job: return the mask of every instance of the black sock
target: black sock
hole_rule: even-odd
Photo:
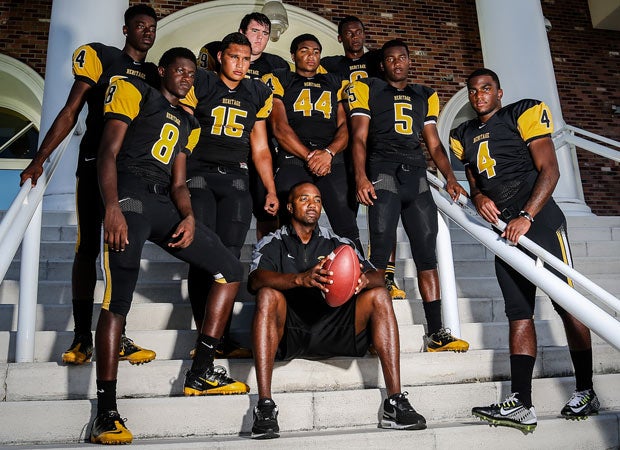
[[[571,350],[570,353],[574,368],[576,383],[576,390],[580,391],[593,388],[593,383],[592,379],[593,375],[592,364],[592,349],[576,351]]]
[[[74,331],[76,335],[91,336],[93,307],[94,299],[84,299],[80,300],[74,299],[72,300],[74,323]]]
[[[106,381],[100,380],[96,380],[97,390],[97,415],[98,415],[106,411],[117,411],[116,394],[116,390],[117,380]]]
[[[527,409],[532,406],[532,399],[531,390],[533,369],[535,362],[535,357],[528,355],[518,354],[516,355],[510,355],[511,375],[511,379],[512,385],[511,389],[513,393],[516,393],[518,397]]]
[[[202,373],[209,368],[213,366],[213,363],[216,349],[220,342],[220,340],[204,334],[200,334],[196,343],[196,353],[192,364],[191,371],[195,373]]]
[[[385,270],[385,278],[391,280],[389,281],[394,281],[395,271],[395,262],[391,261],[387,263],[387,266]]]
[[[429,336],[437,332],[442,328],[441,307],[441,300],[440,299],[427,302],[423,302],[424,311],[427,323],[427,335]]]

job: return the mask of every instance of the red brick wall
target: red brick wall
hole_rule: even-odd
[[[465,75],[482,64],[482,59],[474,0],[347,1],[343,0],[284,0],[289,4],[305,9],[337,23],[340,18],[349,14],[358,16],[366,25],[369,37],[368,44],[371,48],[380,47],[386,40],[397,37],[405,39],[410,45],[414,67],[411,74],[413,80],[431,86],[437,90],[443,104],[461,88]],[[612,116],[611,105],[620,105],[620,54],[620,31],[594,30],[591,24],[586,0],[541,0],[544,13],[554,27],[548,35],[564,117],[567,123],[620,141],[620,115]],[[28,0],[30,2],[0,1],[0,51],[24,62],[43,75],[45,62],[46,39],[52,0]],[[620,165],[578,149],[578,155],[586,202],[598,215],[620,215]],[[144,3],[152,5],[161,17],[201,2],[189,0],[142,0],[129,3]]]
[[[0,52],[27,64],[43,76],[45,71],[47,44],[47,39],[49,28],[49,19],[51,15],[51,0],[29,0],[28,2],[8,1],[0,1]]]

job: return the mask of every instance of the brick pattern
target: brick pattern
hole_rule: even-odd
[[[354,7],[355,2],[340,0],[286,0],[286,3],[305,9],[337,23],[339,19],[349,14],[357,15],[367,26],[369,48],[377,48],[391,38],[404,38],[410,46],[414,67],[411,72],[411,79],[436,89],[443,104],[462,87],[465,76],[483,63],[477,24],[475,0],[453,0],[365,1]],[[553,25],[552,32],[548,34],[564,118],[567,123],[620,141],[620,117],[612,114],[612,105],[620,105],[620,95],[617,88],[620,84],[620,31],[593,30],[590,20],[587,0],[541,0],[543,12]],[[44,76],[47,38],[52,0],[29,0],[28,2],[0,1],[0,52],[25,62]],[[586,202],[597,215],[620,215],[620,164],[578,149],[578,157]],[[160,18],[201,2],[194,0],[138,0],[129,3],[145,3],[154,7]]]
[[[27,64],[43,76],[45,69],[49,23],[51,12],[52,0],[33,0],[28,2],[14,1],[0,1],[0,52]]]

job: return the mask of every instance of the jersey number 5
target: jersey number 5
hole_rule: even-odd
[[[493,178],[496,174],[494,168],[496,164],[496,160],[492,158],[490,154],[489,149],[488,141],[482,141],[479,145],[477,155],[477,164],[478,172],[481,174],[486,171],[487,174],[487,178]]]
[[[405,113],[406,109],[407,110],[411,111],[412,107],[409,103],[394,103],[395,122],[394,127],[396,132],[400,134],[407,135],[413,134],[413,118]]]

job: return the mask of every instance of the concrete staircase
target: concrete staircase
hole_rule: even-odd
[[[274,397],[280,409],[281,439],[260,443],[248,439],[257,388],[252,360],[217,360],[235,377],[251,385],[251,396],[182,397],[183,375],[190,365],[188,354],[196,337],[187,296],[186,266],[151,244],[144,249],[141,275],[128,321],[128,334],[140,344],[157,351],[157,360],[137,368],[121,362],[119,369],[119,408],[135,438],[135,445],[151,448],[234,448],[257,447],[386,448],[415,447],[437,449],[500,445],[504,448],[618,448],[620,444],[620,353],[594,335],[595,388],[603,406],[602,414],[582,422],[564,421],[557,415],[573,389],[572,370],[561,323],[545,294],[539,291],[536,319],[539,345],[533,392],[539,423],[536,433],[525,436],[513,429],[491,428],[471,418],[471,408],[500,400],[509,393],[508,334],[500,290],[494,277],[492,255],[462,230],[452,229],[462,336],[471,343],[470,351],[464,354],[421,354],[424,316],[406,237],[399,229],[397,276],[409,299],[394,303],[400,327],[402,383],[414,407],[425,416],[430,427],[425,431],[402,432],[377,429],[384,384],[378,359],[372,356],[311,361],[301,360],[276,364],[273,383]],[[72,341],[70,273],[75,235],[75,217],[70,213],[45,213],[42,235],[35,363],[14,364],[19,265],[14,261],[0,290],[0,445],[52,448],[83,447],[95,409],[95,363],[77,367],[59,365],[60,355]],[[570,217],[569,230],[577,269],[617,296],[620,292],[620,217]],[[235,308],[233,335],[249,344],[248,330],[254,307],[251,297],[244,289]],[[242,257],[248,263],[255,232],[251,229]],[[364,215],[359,220],[363,242],[368,237]],[[101,298],[103,283],[97,283],[96,298]]]

